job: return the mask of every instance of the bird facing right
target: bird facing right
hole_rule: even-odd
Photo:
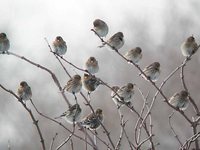
[[[169,103],[180,110],[182,110],[182,111],[186,109],[187,109],[187,108],[189,104],[188,93],[187,91],[182,91],[178,93],[176,93],[169,99]]]
[[[67,47],[66,43],[61,36],[57,36],[55,40],[53,42],[53,48],[55,53],[59,55],[64,55],[66,52],[67,51]]]
[[[124,36],[122,32],[118,32],[116,33],[109,39],[100,46],[98,47],[100,48],[104,47],[106,44],[112,48],[113,50],[117,50],[117,51],[123,46],[125,42],[124,41]]]
[[[100,37],[105,37],[108,33],[108,29],[109,31],[108,26],[103,20],[97,19],[95,21],[94,19],[93,26],[94,26],[93,29]]]
[[[24,101],[29,100],[30,100],[32,96],[32,92],[30,86],[26,83],[28,82],[22,81],[20,84],[19,88],[18,89],[17,94],[21,100],[26,100]]]
[[[141,76],[147,80],[149,80],[149,79],[153,81],[153,82],[157,81],[160,74],[160,63],[159,62],[155,62],[150,65],[144,68],[143,71],[147,77],[147,78],[142,74],[140,72],[140,75],[143,75]]]
[[[65,119],[68,123],[72,124],[77,122],[80,118],[82,110],[79,104],[73,104],[75,105],[71,106],[68,110],[58,117],[57,117],[54,119],[61,118]]]
[[[4,53],[8,52],[8,51],[10,47],[10,43],[8,39],[6,34],[4,33],[0,33],[0,54],[4,54]]]
[[[130,61],[132,61],[132,62],[137,64],[141,59],[142,57],[142,49],[139,47],[135,47],[137,48],[134,48],[130,50],[125,53],[124,57]]]
[[[185,40],[187,41],[184,41],[181,45],[181,49],[183,56],[188,57],[194,54],[198,49],[199,48],[196,42],[195,43],[195,38],[192,36],[189,37]]]
[[[83,119],[80,123],[81,125],[85,127],[91,129],[89,130],[94,130],[98,129],[103,121],[103,113],[102,109],[98,109],[95,111],[95,115],[94,113],[91,113]]]
[[[131,101],[130,101],[132,98],[134,94],[134,88],[135,84],[129,83],[127,85],[123,86],[120,88],[117,86],[113,86],[112,88],[113,92],[112,90],[111,95],[112,99],[117,106],[120,106],[124,104],[131,104]]]

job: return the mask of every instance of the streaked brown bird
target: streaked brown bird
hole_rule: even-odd
[[[150,65],[144,68],[143,72],[144,72],[147,77],[147,78],[143,75],[141,73],[138,75],[141,75],[144,79],[148,80],[152,80],[153,82],[157,81],[161,71],[160,70],[160,63],[159,62],[155,62]]]
[[[88,90],[88,94],[89,94],[94,91],[95,91],[97,87],[101,84],[101,81],[99,79],[92,75],[86,74],[84,74],[83,79],[83,85],[86,90],[87,92]]]
[[[20,98],[22,100],[27,101],[25,100],[30,100],[32,96],[32,94],[31,87],[26,83],[28,82],[22,81],[20,84],[20,85],[18,89],[17,94]]]
[[[103,113],[102,109],[98,109],[95,111],[95,115],[94,113],[91,113],[83,119],[80,123],[81,125],[85,127],[90,129],[91,130],[97,130],[100,126],[103,121]]]
[[[100,37],[105,37],[108,33],[109,29],[107,24],[102,20],[98,19],[96,19],[95,21],[94,19],[93,26],[94,26],[93,29]]]
[[[123,86],[120,89],[118,86],[114,86],[112,87],[113,91],[111,93],[112,100],[113,100],[115,104],[119,107],[122,105],[127,104],[125,105],[129,105],[131,104],[131,100],[134,94],[134,88],[135,84],[129,83],[127,85]]]
[[[10,43],[8,39],[6,34],[4,33],[0,33],[0,54],[3,54],[8,53],[9,47],[10,49]]]
[[[64,55],[67,51],[67,47],[66,43],[61,36],[57,36],[55,40],[53,42],[53,49],[56,54],[60,55]]]
[[[176,93],[169,99],[169,103],[180,110],[184,111],[185,110],[186,110],[189,104],[188,93],[187,91],[182,91],[178,93]]]
[[[77,74],[75,75],[69,80],[68,81],[63,90],[67,90],[66,91],[73,94],[75,98],[75,101],[77,99],[75,93],[81,92],[80,91],[82,87],[82,85],[81,76]]]
[[[94,74],[98,72],[99,71],[99,67],[98,62],[95,57],[89,57],[89,58],[86,62],[84,67],[89,73]]]
[[[54,118],[56,119],[61,118],[65,119],[68,123],[72,124],[77,122],[80,118],[82,110],[79,104],[75,104],[68,109],[68,110],[58,117]]]
[[[189,37],[185,40],[187,41],[184,41],[181,45],[181,49],[183,56],[188,57],[194,54],[198,49],[199,48],[196,42],[195,43],[195,38],[192,36]]]
[[[100,48],[104,47],[107,43],[113,50],[118,50],[123,46],[125,42],[124,41],[124,36],[122,32],[118,32],[112,36],[109,40],[106,41],[108,42],[104,42],[101,46],[98,47]]]
[[[132,62],[137,64],[141,59],[142,57],[142,49],[139,47],[135,47],[137,48],[134,48],[130,50],[125,53],[124,57],[130,61],[132,61]]]

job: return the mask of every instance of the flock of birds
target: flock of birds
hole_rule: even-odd
[[[74,94],[76,100],[75,94],[81,91],[82,86],[90,93],[96,90],[97,87],[102,83],[100,79],[94,76],[99,71],[99,67],[98,62],[95,57],[90,57],[85,63],[84,69],[88,72],[84,74],[83,78],[77,74],[72,77],[66,84],[63,89],[70,93]],[[112,87],[111,97],[114,102],[117,106],[127,105],[131,105],[131,100],[134,94],[134,88],[135,84],[129,83],[121,87],[117,86]],[[100,125],[103,120],[103,113],[102,109],[95,109],[95,113],[91,113],[81,120],[79,123],[83,126],[92,130],[96,130]],[[169,99],[169,103],[175,107],[181,110],[185,110],[189,104],[188,93],[187,91],[181,91],[176,93]],[[77,122],[80,118],[82,110],[80,106],[77,102],[72,106],[64,113],[57,118],[63,117],[68,123],[73,124]],[[155,62],[147,66],[143,70],[145,75],[141,74],[141,76],[147,80],[150,80],[154,82],[157,81],[160,74],[160,62]],[[197,51],[199,47],[195,41],[195,39],[193,36],[189,36],[181,45],[181,49],[183,56],[188,58],[192,55]],[[122,32],[118,32],[110,37],[106,42],[102,42],[100,48],[106,45],[108,45],[114,49],[119,50],[124,44],[124,36]],[[99,37],[104,38],[108,33],[109,29],[107,24],[103,21],[97,18],[93,23],[93,30]],[[142,50],[139,46],[126,52],[123,56],[130,62],[137,64],[142,58]],[[31,88],[25,81],[22,81],[19,86],[17,93],[20,99],[24,101],[31,99],[32,95]],[[53,48],[54,52],[58,55],[64,55],[67,51],[67,47],[66,43],[61,36],[57,36],[53,42]],[[7,54],[10,47],[10,43],[5,33],[0,33],[0,54]]]

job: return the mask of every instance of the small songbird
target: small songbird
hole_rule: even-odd
[[[141,59],[142,57],[142,49],[139,47],[135,47],[137,48],[134,48],[130,50],[125,53],[124,57],[130,61],[132,61],[132,62],[137,64]]]
[[[153,81],[153,82],[157,81],[160,74],[160,63],[159,62],[155,62],[150,65],[144,68],[143,72],[146,74],[147,78],[147,79],[146,78],[143,74],[142,77],[146,79],[147,80],[149,80],[149,79]],[[141,75],[141,74],[142,73],[138,74]]]
[[[67,86],[66,84],[63,90],[67,89],[65,90],[68,91],[68,92],[73,94],[76,100],[75,92],[76,93],[80,92],[80,91],[82,87],[82,85],[81,76],[77,74],[78,75],[74,75],[67,83]]]
[[[106,41],[108,42],[104,42],[103,45],[99,46],[99,48],[103,47],[107,44],[113,48],[111,49],[118,50],[124,45],[124,36],[122,32],[118,32],[112,36],[109,40]]]
[[[105,37],[108,33],[108,29],[109,31],[108,25],[103,21],[99,19],[95,19],[97,20],[94,20],[93,25],[94,26],[93,29],[100,37]]]
[[[95,57],[89,57],[89,58],[86,62],[84,68],[85,66],[85,68],[89,73],[94,74],[98,72],[99,71],[99,67],[98,62]]]
[[[75,104],[68,109],[68,110],[58,117],[54,118],[56,119],[61,118],[65,119],[68,123],[72,124],[77,122],[80,118],[82,110],[79,104]]]
[[[85,127],[91,129],[89,130],[94,130],[98,129],[103,121],[103,116],[102,109],[98,109],[95,111],[95,115],[94,113],[91,113],[83,119],[80,123],[81,125]]]
[[[22,81],[20,84],[19,88],[18,89],[17,93],[21,100],[26,100],[24,101],[29,100],[30,100],[32,96],[32,92],[30,86],[26,83],[28,82]]]
[[[169,99],[169,103],[175,107],[183,111],[186,109],[187,109],[188,105],[189,105],[188,92],[186,91],[182,91],[178,93],[176,93]]]
[[[66,43],[61,36],[57,36],[55,40],[54,42],[53,40],[53,48],[55,53],[59,55],[64,55],[65,54],[67,50],[67,46]]]
[[[8,39],[6,34],[4,33],[0,33],[0,54],[3,54],[8,53],[9,47],[10,49],[10,43]]]
[[[114,101],[117,106],[120,106],[124,104],[130,105],[131,103],[131,101],[130,101],[132,98],[134,94],[134,88],[135,84],[129,83],[128,84],[120,88],[118,86],[114,86],[112,87],[113,91],[111,93],[112,100]]]
[[[181,45],[181,49],[183,56],[188,57],[194,54],[198,49],[199,48],[196,42],[195,43],[195,38],[193,36],[189,36],[191,37],[188,37],[186,41],[184,41]]]
[[[95,91],[95,90],[101,83],[99,79],[92,75],[86,74],[84,74],[83,79],[83,85],[84,87],[89,93]]]

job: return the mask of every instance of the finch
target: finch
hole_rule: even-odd
[[[93,25],[94,26],[93,29],[100,37],[105,37],[108,33],[108,29],[109,31],[108,26],[104,21],[103,21],[99,19],[95,19],[97,20],[94,20]]]
[[[22,100],[26,100],[24,101],[29,100],[30,100],[32,96],[32,92],[30,86],[26,83],[28,82],[22,81],[20,84],[19,88],[18,89],[17,94],[20,98]]]
[[[66,43],[61,36],[57,36],[55,40],[53,42],[53,49],[56,54],[60,55],[64,55],[65,54],[67,50],[67,46]]]
[[[10,43],[8,39],[6,34],[4,33],[0,33],[0,54],[3,54],[8,53],[9,47],[10,49]]]

